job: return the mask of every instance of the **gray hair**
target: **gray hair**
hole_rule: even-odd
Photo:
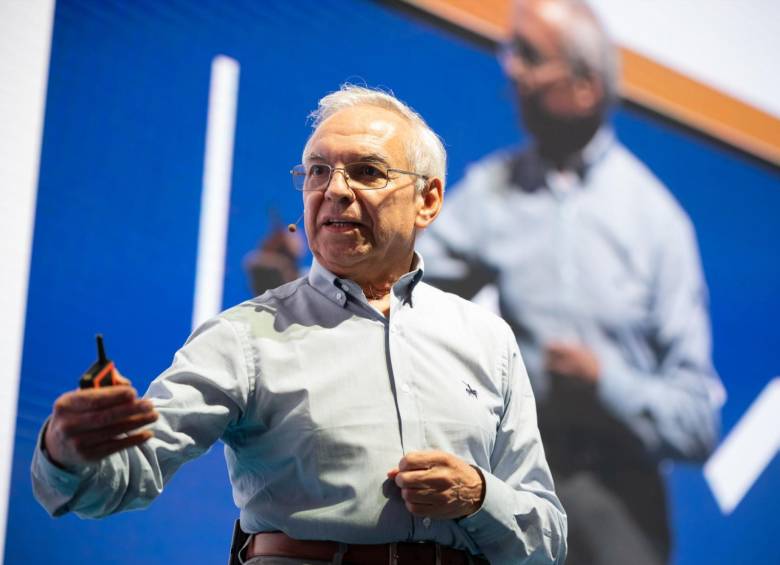
[[[406,145],[407,157],[411,170],[429,178],[439,178],[444,186],[446,174],[446,151],[441,140],[418,113],[397,98],[391,92],[345,83],[340,89],[325,96],[319,101],[317,109],[310,114],[313,130],[304,149],[305,156],[312,136],[321,123],[331,116],[344,109],[361,106],[374,106],[394,112],[406,120],[413,127],[413,135]],[[420,193],[426,185],[425,181],[418,177],[415,183],[416,188]]]
[[[590,75],[600,77],[604,85],[605,102],[610,105],[617,101],[619,86],[619,54],[602,23],[587,3],[582,0],[562,0],[569,9],[572,16],[571,20],[563,31],[563,44],[566,57],[575,74],[581,76],[586,76]]]

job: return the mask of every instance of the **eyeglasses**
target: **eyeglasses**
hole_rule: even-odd
[[[525,38],[518,35],[501,45],[499,53],[499,57],[505,61],[512,58],[518,58],[523,64],[533,68],[541,65],[550,60],[543,55],[532,43]]]
[[[326,190],[335,171],[339,171],[344,175],[347,186],[353,190],[376,190],[385,188],[393,178],[390,173],[412,175],[428,181],[428,176],[409,171],[394,168],[390,168],[375,162],[356,162],[347,164],[343,167],[335,167],[322,163],[315,163],[307,166],[300,164],[292,168],[291,172],[294,189],[301,191],[322,191]]]
[[[591,75],[590,71],[575,61],[569,61],[563,55],[545,54],[527,39],[520,35],[516,35],[501,46],[498,56],[506,74],[511,78],[515,80],[521,79],[525,86],[534,83],[540,83],[549,84],[570,76],[580,76],[585,77]]]

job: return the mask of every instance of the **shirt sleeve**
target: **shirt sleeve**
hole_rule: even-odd
[[[496,441],[491,457],[489,470],[480,469],[485,479],[485,498],[480,510],[458,522],[466,531],[493,565],[524,563],[529,564],[563,564],[566,556],[567,521],[565,512],[554,491],[553,481],[545,456],[537,424],[535,401],[521,356],[511,331],[507,330],[510,335],[507,347],[508,354],[502,370],[505,387],[505,409],[498,427]]]
[[[126,510],[145,507],[158,495],[176,470],[185,462],[202,454],[233,424],[240,420],[245,410],[251,385],[251,359],[241,330],[222,318],[215,318],[199,328],[176,354],[172,365],[151,384],[144,397],[151,399],[160,415],[159,420],[150,426],[155,435],[143,445],[123,450],[106,458],[95,464],[76,469],[65,470],[54,465],[42,449],[42,436],[33,458],[31,473],[35,497],[53,517],[73,512],[82,517],[97,518]]]
[[[597,391],[603,403],[639,437],[649,453],[658,459],[668,458],[697,461],[705,460],[716,444],[719,432],[719,409],[726,396],[711,361],[711,339],[707,293],[692,225],[686,220],[667,223],[657,249],[651,320],[655,336],[651,343],[658,357],[657,369],[648,372],[632,366],[614,352],[602,359],[602,372]]]

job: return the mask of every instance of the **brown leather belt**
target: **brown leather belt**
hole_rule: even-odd
[[[428,542],[426,543],[365,544],[353,544],[348,546],[341,562],[345,565],[421,565],[430,564],[451,565],[488,564],[483,558],[471,556],[465,551],[457,550]],[[245,550],[245,559],[261,556],[271,556],[330,561],[339,552],[339,544],[335,542],[315,540],[296,540],[279,531],[253,534]]]

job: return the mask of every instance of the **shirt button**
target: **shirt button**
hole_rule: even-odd
[[[425,528],[429,528],[431,524],[431,518],[429,517],[424,517],[422,521],[423,524]]]
[[[408,393],[407,394],[411,392],[411,388],[407,383],[403,383],[401,387],[401,389],[404,393]]]

